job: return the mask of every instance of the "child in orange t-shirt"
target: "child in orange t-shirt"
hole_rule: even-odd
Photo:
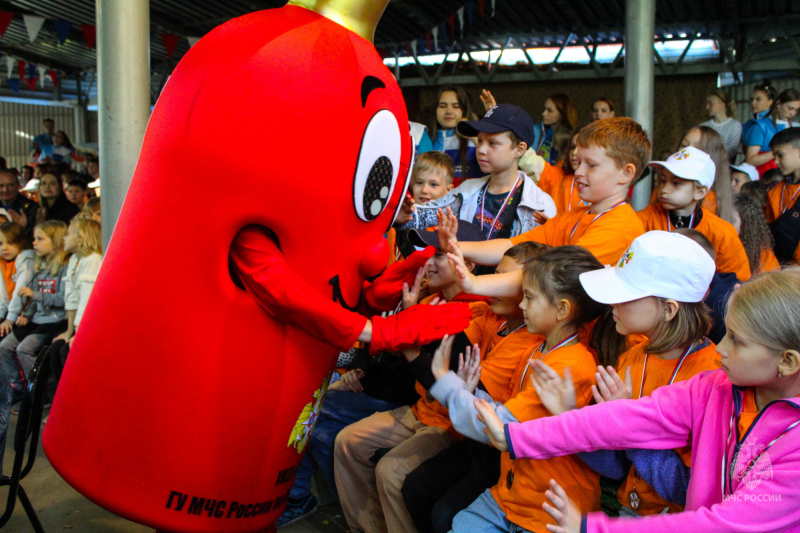
[[[766,216],[775,239],[774,252],[780,262],[800,262],[800,211],[798,201],[800,193],[800,128],[792,127],[783,130],[775,134],[770,142],[770,147],[774,156],[777,167],[784,176],[783,182],[772,187],[768,192]]]
[[[589,204],[581,199],[573,170],[579,166],[577,158],[577,140],[581,127],[572,131],[568,152],[562,160],[563,166],[555,166],[545,162],[538,184],[541,189],[552,197],[558,214],[580,207],[586,206]],[[548,218],[542,213],[538,213],[536,217],[543,224]]]
[[[492,448],[465,438],[427,461],[406,477],[402,492],[406,506],[419,532],[447,531],[451,528],[453,516],[495,483],[500,473],[500,452]],[[459,362],[459,374],[474,387],[479,386],[497,401],[504,402],[511,396],[510,383],[526,350],[535,342],[541,342],[540,338],[529,333],[525,327],[523,314],[520,305],[522,299],[521,295],[512,297],[490,299],[491,312],[475,319],[463,333],[453,336],[456,352],[469,353],[469,345],[477,345],[479,349],[472,358]],[[496,269],[498,273],[520,270],[550,247],[537,242],[526,242],[509,249]],[[425,369],[418,369],[418,375],[424,371],[430,379],[425,388],[429,389],[434,382],[430,357],[425,354],[413,360],[412,365],[426,365]]]
[[[719,364],[714,343],[705,337],[711,326],[710,312],[703,301],[715,271],[714,261],[700,245],[684,235],[653,230],[638,238],[613,269],[598,270],[581,276],[582,285],[594,300],[612,305],[617,332],[622,335],[643,335],[647,338],[620,356],[615,367],[597,367],[597,385],[591,388],[597,403],[623,399],[636,399],[648,396],[657,388],[688,379],[701,372],[718,368]],[[602,475],[614,478],[626,477],[618,492],[618,498],[623,508],[620,515],[631,516],[681,512],[685,503],[691,457],[691,446],[674,450],[629,450],[625,452],[600,451],[580,454],[580,458]],[[569,388],[556,372],[538,361],[534,371],[547,407],[554,416],[576,407],[576,400],[567,399]]]
[[[532,240],[555,246],[574,244],[589,249],[602,264],[613,264],[636,237],[642,234],[644,230],[634,211],[626,202],[629,189],[641,175],[650,158],[651,146],[646,134],[638,123],[629,118],[616,117],[592,123],[584,127],[578,135],[575,176],[575,185],[581,199],[591,205],[573,209],[559,214],[540,226],[510,239],[496,239],[484,242],[461,243],[461,252],[466,260],[487,265],[497,264],[505,250],[518,243]]]
[[[427,395],[424,387],[418,382],[414,385],[421,398],[412,407],[404,406],[385,412],[376,413],[346,427],[337,435],[334,446],[334,477],[346,521],[351,529],[367,531],[407,531],[413,529],[413,522],[403,502],[401,490],[405,476],[423,462],[449,446],[460,437],[452,427],[446,408]],[[428,286],[432,294],[419,304],[436,304],[439,300],[469,302],[473,321],[490,310],[484,299],[461,293],[456,281],[454,269],[443,251],[438,250],[426,263]],[[459,231],[462,239],[484,239],[480,229],[465,223]],[[418,236],[422,239],[434,238],[428,245],[438,241],[437,233],[419,229]],[[386,448],[392,449],[376,463],[371,460],[377,451]],[[407,297],[416,300],[413,294],[404,295],[405,305],[411,304]],[[409,353],[406,358],[410,360],[419,352]]]
[[[591,388],[597,363],[591,351],[578,341],[578,331],[583,325],[596,319],[607,307],[592,300],[581,287],[579,275],[603,267],[587,250],[576,246],[564,246],[546,251],[524,268],[522,308],[529,333],[540,335],[542,342],[537,343],[525,353],[510,384],[510,399],[503,403],[494,400],[480,390],[473,393],[464,381],[448,370],[451,341],[447,337],[434,357],[432,368],[437,381],[430,391],[439,400],[447,405],[455,428],[468,437],[488,444],[489,440],[476,418],[475,398],[491,401],[504,421],[526,421],[550,415],[529,378],[529,363],[543,358],[559,373],[571,368],[580,407],[591,402]],[[457,514],[453,522],[453,531],[508,531],[517,528],[533,531],[543,531],[554,522],[541,507],[551,478],[559,479],[582,512],[599,509],[599,477],[574,455],[546,461],[514,460],[506,451],[501,457],[501,471],[497,485],[485,492],[466,509]]]
[[[740,281],[747,281],[751,276],[750,263],[734,226],[700,205],[713,184],[716,170],[715,164],[708,154],[690,145],[670,156],[666,161],[651,162],[650,166],[656,168],[659,174],[659,185],[660,203],[650,205],[637,213],[646,231],[656,230],[671,231],[675,228],[685,228],[696,229],[710,240],[715,249],[717,269],[724,273],[734,272]]]
[[[748,258],[752,273],[757,274],[764,272],[782,270],[772,248],[774,243],[773,236],[766,222],[764,211],[755,198],[747,194],[740,193],[734,196],[733,202],[736,215],[734,226],[738,233]]]

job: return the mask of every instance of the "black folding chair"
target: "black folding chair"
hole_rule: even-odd
[[[0,528],[4,527],[12,516],[18,497],[36,533],[45,533],[41,523],[25,491],[20,482],[31,470],[35,461],[38,447],[43,409],[50,370],[49,357],[50,347],[46,346],[39,353],[32,369],[28,380],[27,391],[23,398],[19,412],[14,441],[15,456],[11,476],[0,476],[0,486],[9,486],[9,491],[5,511],[0,518]]]

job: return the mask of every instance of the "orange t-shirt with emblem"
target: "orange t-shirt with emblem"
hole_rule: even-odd
[[[637,399],[651,394],[657,388],[668,385],[673,374],[678,366],[679,360],[665,360],[653,355],[646,356],[645,349],[648,342],[642,342],[624,353],[620,358],[616,366],[617,373],[621,376],[625,375],[626,367],[630,366],[633,385],[633,397]],[[623,506],[630,507],[629,497],[635,487],[640,499],[640,507],[634,511],[641,515],[660,514],[665,507],[669,507],[671,513],[683,511],[684,507],[665,500],[636,473],[635,469],[631,468],[630,472],[618,491],[618,499]],[[702,346],[687,355],[674,378],[674,382],[686,381],[701,372],[719,368],[719,358],[714,344],[704,338]],[[675,450],[681,457],[686,466],[691,466],[691,447],[687,446]]]
[[[441,404],[436,399],[429,395],[427,390],[417,381],[414,388],[420,397],[418,401],[410,408],[419,421],[428,426],[433,426],[443,428],[456,438],[460,439],[462,436],[455,430],[449,417],[449,413],[447,408]],[[474,301],[469,303],[472,314],[472,321],[478,319],[490,311],[490,306],[483,301]],[[432,295],[419,302],[419,304],[426,304],[438,295]],[[454,299],[450,301],[455,301],[458,299]]]
[[[510,239],[514,245],[529,241],[536,241],[553,246],[576,245],[586,248],[604,265],[612,265],[616,263],[624,251],[630,246],[634,239],[644,233],[644,227],[630,204],[622,204],[601,215],[589,213],[590,206],[581,207],[559,214],[540,226]]]
[[[796,184],[784,183],[775,184],[768,192],[767,197],[766,217],[768,223],[772,223],[784,212],[792,207],[800,198],[800,183]],[[799,244],[792,257],[794,262],[800,263],[800,246]]]
[[[739,281],[747,281],[751,276],[749,262],[743,245],[734,227],[729,223],[703,207],[701,221],[694,228],[708,238],[715,250],[717,270],[723,273],[735,273]],[[672,227],[668,214],[661,204],[652,204],[637,213],[646,231],[660,230],[665,231],[671,231]]]
[[[600,503],[599,476],[574,455],[553,458],[545,460],[511,459],[509,452],[503,452],[501,456],[501,473],[498,484],[491,488],[491,493],[510,521],[530,531],[545,531],[546,524],[554,524],[553,519],[542,509],[550,479],[556,479],[582,514],[599,509]],[[566,368],[570,368],[575,386],[578,408],[587,405],[592,399],[591,386],[594,382],[597,362],[593,354],[582,344],[578,343],[553,350],[541,356],[541,342],[531,347],[522,358],[511,382],[511,399],[504,404],[518,421],[522,422],[547,416],[551,414],[543,405],[531,382],[528,361],[533,358],[540,358],[562,377]],[[513,479],[510,488],[507,483],[509,472],[513,472]]]

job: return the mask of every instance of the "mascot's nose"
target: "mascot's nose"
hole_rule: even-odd
[[[376,241],[364,251],[359,268],[361,276],[365,278],[371,278],[376,276],[384,270],[387,264],[389,257],[389,248],[387,240],[383,237]]]

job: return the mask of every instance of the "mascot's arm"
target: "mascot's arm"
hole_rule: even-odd
[[[387,267],[381,275],[372,283],[364,282],[362,305],[361,309],[366,315],[379,314],[385,311],[394,311],[401,302],[403,285],[413,286],[418,271],[435,253],[435,247],[429,246],[422,250],[414,252],[405,260],[396,262]]]
[[[348,351],[359,338],[368,321],[366,317],[347,311],[338,304],[326,298],[295,273],[287,263],[276,243],[270,237],[265,229],[258,226],[248,226],[239,232],[233,242],[230,255],[233,268],[247,291],[269,315],[277,321],[284,322],[342,351]]]
[[[374,317],[371,321],[360,315],[346,310],[331,300],[327,299],[292,270],[265,228],[257,226],[247,226],[236,235],[230,253],[232,266],[248,292],[270,316],[279,321],[284,322],[342,351],[349,350],[357,340],[371,343],[370,350],[373,355],[381,351],[395,351],[412,346],[427,344],[444,336],[462,331],[468,326],[472,314],[467,303],[451,303],[435,306],[416,305],[405,311],[386,318]]]

